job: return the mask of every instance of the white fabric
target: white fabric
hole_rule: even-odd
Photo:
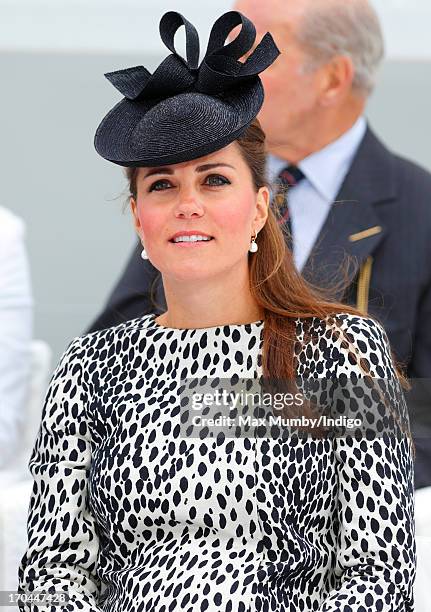
[[[6,467],[15,452],[24,418],[24,408],[27,398],[30,369],[30,344],[32,336],[32,308],[33,304],[28,261],[24,243],[25,229],[23,221],[5,208],[0,207],[0,468]]]
[[[28,508],[32,486],[32,481],[28,479],[9,486],[0,498],[0,586],[1,590],[17,590],[18,576],[18,568],[19,562],[27,546],[27,536],[26,525]],[[5,610],[13,609],[11,606]],[[3,612],[4,608],[0,608]]]
[[[417,554],[417,571],[416,580],[414,588],[415,608],[415,612],[427,612],[430,608],[431,582],[431,487],[425,487],[415,492],[415,520],[416,532]]]

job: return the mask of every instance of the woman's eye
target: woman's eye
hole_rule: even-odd
[[[226,177],[219,175],[210,175],[205,178],[205,184],[212,186],[221,186],[226,184],[230,184],[230,182]],[[165,179],[159,179],[150,185],[149,191],[162,191],[170,188],[171,184],[169,180]]]
[[[208,180],[212,186],[218,186],[226,184],[230,184],[230,181],[226,178],[220,175],[210,175],[206,178],[207,182]]]
[[[170,185],[169,181],[165,179],[160,179],[162,180],[155,181],[150,187],[149,191],[150,191],[157,190],[155,191],[164,190],[165,185],[169,186]]]

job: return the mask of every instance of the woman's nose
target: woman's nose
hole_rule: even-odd
[[[190,187],[180,189],[176,209],[177,213],[185,214],[202,213],[202,203],[200,199],[199,195],[194,188]]]

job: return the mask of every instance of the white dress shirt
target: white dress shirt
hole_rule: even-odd
[[[30,369],[30,345],[32,337],[32,315],[33,305],[28,262],[24,242],[25,228],[22,220],[8,210],[0,206],[0,468],[4,468],[16,451],[24,415],[24,409],[27,398]]]
[[[365,133],[367,125],[364,116],[360,116],[353,126],[340,137],[323,148],[303,159],[298,166],[305,176],[294,188],[289,190],[288,199],[293,235],[293,254],[296,267],[301,271],[305,264],[332,205],[339,191]],[[269,153],[268,158],[268,172],[269,180],[273,183],[280,172],[289,162]]]

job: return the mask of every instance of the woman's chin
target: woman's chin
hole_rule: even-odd
[[[158,268],[164,277],[183,283],[199,281],[204,281],[220,274],[224,271],[212,269],[211,262],[205,261],[205,259],[201,259],[201,261],[191,262],[191,261],[179,263],[177,265],[170,267],[166,267],[166,260],[162,268]]]

